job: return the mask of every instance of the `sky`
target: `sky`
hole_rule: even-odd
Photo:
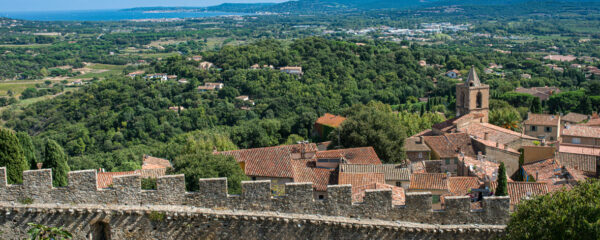
[[[284,2],[284,0],[0,0],[0,12],[31,11],[49,11],[72,10],[85,10],[108,9],[119,9],[137,7],[168,6],[183,6],[200,7],[217,5],[223,3],[252,3],[275,2]]]

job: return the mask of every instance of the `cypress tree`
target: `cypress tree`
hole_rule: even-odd
[[[506,196],[508,195],[507,190],[507,182],[506,171],[505,166],[503,162],[501,162],[498,171],[498,184],[495,193],[496,196]]]
[[[64,152],[62,147],[54,140],[48,139],[45,145],[43,155],[44,160],[43,162],[45,168],[52,168],[53,176],[53,185],[57,187],[60,186],[67,186],[67,175],[70,169],[67,163],[67,157]]]
[[[533,113],[541,113],[542,109],[542,105],[540,99],[537,97],[533,99],[530,110]]]
[[[37,167],[37,161],[35,152],[32,140],[30,136],[25,132],[17,132],[17,135],[16,135],[18,139],[24,154],[26,160],[29,165],[30,169],[36,169]]]
[[[22,149],[18,139],[14,133],[10,130],[6,129],[0,129],[0,166],[5,166],[7,169],[7,177],[8,183],[13,184],[18,184],[22,183],[22,177],[23,171],[28,170],[29,168]]]

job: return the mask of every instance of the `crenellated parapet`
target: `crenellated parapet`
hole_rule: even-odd
[[[68,173],[68,187],[52,187],[52,173],[50,169],[26,171],[23,174],[23,185],[6,185],[6,168],[0,168],[0,202],[21,202],[64,204],[70,205],[99,204],[110,206],[159,206],[163,205],[190,206],[200,208],[274,212],[296,214],[305,214],[394,221],[435,224],[483,224],[502,225],[507,223],[509,216],[509,197],[485,197],[482,209],[471,209],[470,197],[446,197],[444,210],[432,210],[432,193],[406,193],[405,205],[392,205],[392,190],[367,190],[362,203],[352,203],[352,189],[350,185],[336,185],[328,186],[326,200],[314,200],[312,183],[286,183],[284,196],[272,197],[270,181],[242,181],[242,193],[238,195],[227,195],[227,178],[199,179],[199,191],[186,192],[184,175],[171,175],[157,178],[157,190],[142,190],[140,175],[131,175],[114,177],[112,187],[107,189],[97,189],[97,175],[95,170],[74,171]]]

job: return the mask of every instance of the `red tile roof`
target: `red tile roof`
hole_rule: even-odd
[[[537,138],[497,126],[487,123],[472,123],[458,129],[460,132],[464,132],[470,134],[468,135],[474,136],[478,139],[485,139],[487,132],[487,140],[494,142],[497,142],[501,144],[508,144],[517,140],[524,139],[537,140]]]
[[[507,185],[508,194],[510,198],[510,205],[516,205],[523,199],[530,197],[547,194],[549,192],[548,185],[544,183],[526,182],[508,182]]]
[[[578,183],[577,182],[586,179],[582,172],[569,167],[563,167],[560,162],[552,159],[549,159],[530,164],[523,165],[523,168],[528,175],[533,176],[536,182],[545,183],[548,185],[548,190],[552,192],[559,190],[564,188],[569,189]]]
[[[346,118],[341,116],[333,115],[334,114],[325,113],[324,115],[317,119],[316,123],[322,125],[328,126],[336,128],[340,126],[342,122],[346,120]]]
[[[274,177],[281,178],[293,178],[292,160],[291,156],[292,152],[302,148],[316,150],[317,148],[315,144],[311,143],[304,146],[301,144],[270,147],[239,150],[220,152],[218,154],[233,156],[238,162],[245,162],[245,174],[249,176]]]
[[[378,165],[382,164],[381,161],[372,147],[360,147],[358,148],[338,149],[334,150],[320,151],[316,152],[316,157],[319,159],[330,159],[344,157],[348,164],[373,164]]]
[[[529,113],[528,116],[527,121],[526,119],[523,123],[527,125],[532,125],[551,126],[558,126],[559,122],[559,117],[555,115]]]
[[[342,185],[347,184],[351,184],[353,187],[353,191],[354,193],[354,188],[373,183],[380,183],[385,184],[385,180],[384,175],[383,173],[352,173],[340,172],[339,175],[339,179],[338,184]]]
[[[584,121],[588,119],[588,115],[581,114],[577,113],[571,112],[566,115],[561,117],[561,121],[564,121],[574,123],[578,123]]]
[[[139,174],[134,171],[129,171],[125,172],[101,172],[97,173],[97,187],[100,188],[107,188],[113,184],[113,177],[119,176],[132,175]]]
[[[453,133],[451,134],[445,134],[441,136],[424,136],[425,141],[430,148],[431,148],[433,152],[437,153],[440,158],[451,158],[459,156],[459,152],[463,152],[465,156],[470,156],[475,157],[475,153],[472,146],[471,139],[469,135],[465,133]]]
[[[473,175],[477,177],[482,181],[488,180],[495,181],[497,177],[497,172],[500,164],[485,160],[481,161],[470,157],[465,157],[461,159],[464,165],[469,171]]]
[[[169,160],[160,158],[154,157],[148,155],[144,155],[143,158],[143,162],[142,169],[149,169],[161,167],[164,168],[168,168],[172,167],[172,166]]]
[[[594,119],[590,119],[588,122],[581,124],[580,125],[588,126],[599,127],[600,127],[600,118],[592,118]]]
[[[447,174],[443,173],[417,173],[411,175],[409,189],[412,190],[448,190]]]
[[[403,188],[390,185],[381,183],[372,183],[361,186],[354,188],[353,186],[352,202],[363,202],[364,197],[367,189],[368,190],[392,189],[392,205],[405,205],[405,192]]]
[[[451,194],[455,196],[462,196],[467,195],[470,191],[472,189],[476,189],[480,188],[481,184],[479,181],[477,177],[450,177],[448,181],[448,188]]]
[[[304,159],[302,160],[294,160],[290,163],[292,163],[293,173],[293,178],[294,182],[313,182],[313,188],[317,191],[326,191],[328,185],[336,185],[338,181],[337,177],[337,173],[335,169],[317,168],[314,160]]]
[[[570,136],[580,137],[593,138],[600,138],[600,128],[588,126],[578,125],[570,125],[563,128],[562,127],[561,135]]]
[[[578,145],[560,144],[559,148],[559,152],[569,153],[580,154],[585,155],[600,156],[600,147],[584,146]]]

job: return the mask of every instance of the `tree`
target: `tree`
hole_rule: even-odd
[[[518,205],[507,226],[505,239],[600,239],[600,197],[600,181],[596,180],[590,180],[586,182],[581,182],[576,186],[569,190],[559,191],[549,194],[534,197],[533,199],[523,201]]]
[[[518,131],[520,127],[521,116],[517,110],[513,108],[500,108],[502,109],[497,109],[490,111],[489,116],[489,123],[508,129],[515,131]]]
[[[48,139],[45,144],[43,155],[43,164],[45,168],[51,168],[53,173],[53,186],[67,186],[67,176],[70,169],[67,163],[67,157],[64,152],[62,147],[54,140]]]
[[[0,128],[0,166],[3,166],[7,168],[7,177],[8,183],[13,184],[17,184],[22,183],[22,175],[24,171],[29,169],[28,163],[23,153],[23,150],[16,135],[11,130]]]
[[[372,146],[379,157],[386,163],[399,163],[403,162],[405,158],[405,154],[403,150],[403,145],[406,134],[406,130],[399,123],[400,119],[394,114],[390,112],[383,112],[371,107],[359,105],[350,109],[348,112],[352,113],[347,120],[342,123],[341,126],[330,133],[329,138],[332,142],[331,147],[336,147],[347,148]]]
[[[18,138],[26,160],[29,165],[30,169],[36,169],[37,167],[37,162],[36,155],[31,137],[25,132],[17,132],[17,138]]]
[[[239,165],[232,156],[217,155],[207,152],[201,153],[182,155],[176,158],[173,162],[173,172],[179,174],[185,174],[186,188],[189,191],[193,191],[198,190],[198,182],[200,178],[206,178],[227,177],[229,193],[236,194],[241,193],[241,181],[248,179]]]
[[[593,107],[591,101],[589,97],[585,96],[584,98],[579,104],[577,111],[578,112],[582,114],[591,114],[593,110]]]
[[[537,98],[534,98],[531,104],[530,111],[533,113],[541,113],[542,111],[542,106],[541,101],[539,97],[535,97]]]
[[[506,196],[508,195],[507,188],[507,180],[506,171],[505,167],[504,162],[501,162],[498,171],[498,185],[495,191],[495,195],[498,196]]]

